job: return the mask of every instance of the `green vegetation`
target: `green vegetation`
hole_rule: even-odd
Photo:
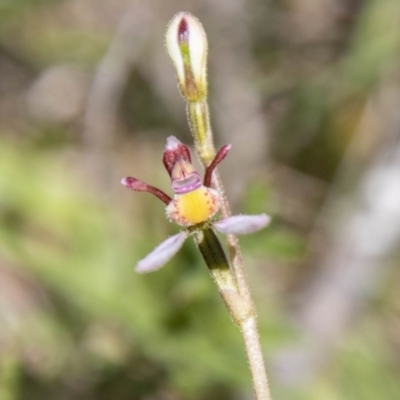
[[[162,204],[149,196],[132,194],[118,184],[121,177],[131,174],[168,191],[169,183],[160,158],[165,137],[172,133],[189,144],[184,115],[167,113],[171,106],[156,88],[155,71],[148,70],[148,63],[134,66],[117,110],[111,149],[86,143],[83,134],[84,106],[69,121],[37,120],[27,110],[26,97],[41,73],[54,64],[65,63],[89,74],[88,87],[112,39],[117,24],[115,16],[93,12],[75,21],[73,1],[17,1],[0,4],[0,225],[0,400],[141,400],[151,399],[230,400],[243,398],[251,392],[249,372],[239,332],[235,331],[195,244],[188,240],[175,258],[159,272],[143,276],[134,273],[134,263],[178,228],[165,219]],[[330,243],[316,224],[330,195],[345,192],[341,208],[346,208],[363,172],[372,162],[378,144],[387,139],[374,131],[349,148],[368,106],[382,87],[399,88],[400,42],[398,19],[400,4],[397,0],[367,1],[343,13],[350,18],[336,28],[340,34],[332,39],[300,44],[285,38],[282,31],[291,26],[280,13],[294,13],[292,2],[271,1],[267,11],[257,1],[251,2],[243,23],[251,16],[252,64],[258,68],[252,83],[256,83],[262,111],[269,122],[270,148],[258,171],[247,181],[242,195],[234,200],[238,213],[268,212],[274,219],[268,230],[240,239],[251,286],[254,290],[263,346],[269,371],[274,372],[271,361],[279,350],[299,343],[304,339],[292,320],[298,295],[317,273],[316,253],[324,255]],[[380,263],[382,271],[363,299],[352,324],[338,338],[325,364],[303,385],[287,388],[270,373],[273,400],[393,400],[400,394],[400,334],[398,253]],[[160,36],[151,39],[161,44],[164,26],[175,10],[166,16],[157,14],[155,25],[160,24]],[[353,161],[350,169],[342,172],[349,180],[336,180],[345,155]],[[283,27],[262,24],[272,16],[281,16]],[[206,27],[211,25],[213,11],[205,9],[202,19]],[[322,236],[320,246],[310,247],[310,234]],[[150,39],[144,53],[152,63],[153,45]],[[209,69],[211,92],[215,91],[213,68]],[[213,41],[217,34],[210,29],[210,49],[215,52]],[[140,84],[141,94],[136,94],[135,78]],[[90,13],[89,1],[82,12]],[[290,27],[291,37],[296,35],[296,28]],[[163,73],[173,75],[172,67]]]

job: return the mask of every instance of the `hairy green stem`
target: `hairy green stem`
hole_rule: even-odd
[[[218,239],[214,231],[210,228],[206,228],[195,232],[195,240],[206,263],[209,268],[212,275],[218,286],[222,288],[228,288],[237,291],[237,287],[235,279],[229,268],[229,264],[226,258],[226,256]]]
[[[209,269],[211,275],[214,280],[234,322],[240,327],[245,316],[249,315],[249,309],[246,302],[243,301],[239,293],[235,277],[230,268],[229,267],[229,263],[223,250],[220,242],[214,231],[210,228],[196,230],[194,234],[195,241]]]
[[[256,310],[251,295],[245,272],[238,240],[235,235],[225,235],[232,267],[230,270],[228,262],[222,267],[215,266],[211,268],[207,260],[211,256],[205,255],[206,262],[223,298],[233,320],[239,327],[243,338],[257,400],[270,400],[271,398],[258,331]],[[213,144],[211,127],[209,121],[209,110],[205,99],[200,102],[188,102],[187,106],[189,122],[194,139],[197,153],[204,167],[207,168],[215,154],[215,149]],[[230,208],[221,179],[217,171],[213,173],[212,185],[221,195],[221,217],[226,218],[231,216]],[[195,233],[195,239],[204,257],[204,247],[211,242],[211,234],[206,230],[202,237],[200,233]],[[235,284],[235,289],[222,285],[216,276],[220,275],[233,276]],[[214,248],[217,249],[217,245],[213,243]],[[223,251],[219,243],[219,248]]]
[[[187,114],[191,130],[194,140],[197,153],[204,167],[208,167],[215,155],[212,132],[210,126],[208,105],[206,99],[198,102],[187,102]]]

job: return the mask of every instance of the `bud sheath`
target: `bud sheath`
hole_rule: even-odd
[[[179,87],[182,95],[187,101],[192,102],[200,101],[206,97],[207,91],[206,66],[207,52],[207,40],[205,32],[199,20],[191,14],[187,12],[180,12],[173,17],[168,26],[165,37],[165,41],[167,50],[176,70]]]

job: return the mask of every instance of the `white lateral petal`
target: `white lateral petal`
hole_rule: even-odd
[[[271,219],[268,215],[264,214],[260,214],[256,215],[237,215],[226,218],[215,222],[213,225],[218,232],[225,234],[231,234],[240,235],[249,234],[257,231],[262,229],[267,226]]]
[[[139,273],[145,273],[154,271],[159,269],[169,261],[179,250],[188,236],[188,232],[182,231],[177,234],[170,237],[157,246],[153,251],[144,258],[137,263],[135,270]]]
[[[179,81],[182,82],[184,81],[184,64],[180,50],[179,45],[178,37],[179,25],[181,22],[182,18],[185,18],[186,13],[180,12],[173,17],[168,26],[165,37],[165,42],[167,50],[174,65],[175,66]]]

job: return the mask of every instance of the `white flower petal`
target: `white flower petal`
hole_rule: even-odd
[[[184,65],[179,45],[178,37],[179,25],[181,22],[182,18],[185,18],[186,14],[185,12],[180,12],[173,17],[168,26],[165,37],[165,41],[166,47],[171,59],[175,66],[179,81],[184,83]]]
[[[159,245],[149,254],[144,258],[137,263],[135,270],[139,273],[145,273],[154,271],[159,269],[169,261],[179,250],[188,236],[188,231],[182,231],[177,234],[170,237]]]
[[[198,19],[192,15],[187,16],[189,31],[189,42],[190,60],[193,74],[198,85],[205,86],[206,84],[206,65],[207,59],[208,45],[207,41],[206,34],[202,25]]]
[[[214,222],[213,225],[218,232],[225,234],[233,234],[238,235],[249,234],[257,231],[262,229],[267,226],[271,219],[268,215],[264,214],[257,215],[237,215],[233,216]]]

